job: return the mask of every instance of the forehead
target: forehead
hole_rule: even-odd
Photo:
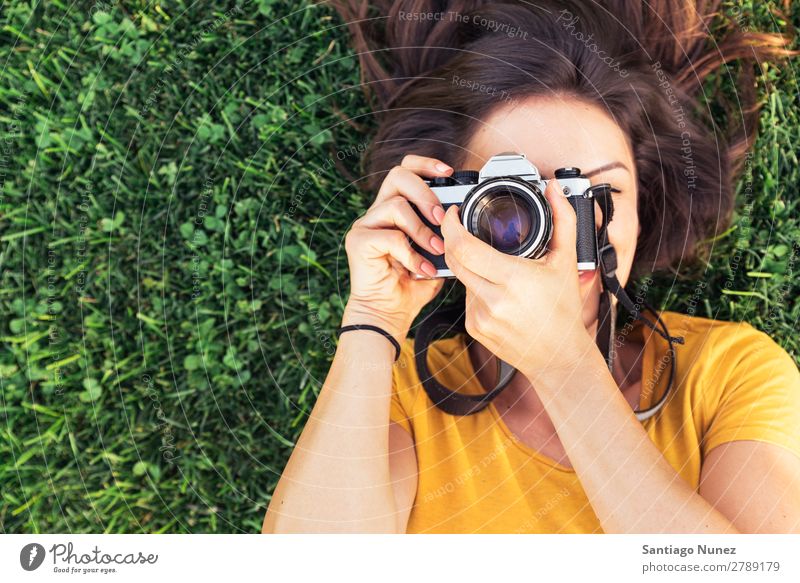
[[[627,137],[610,116],[597,107],[571,97],[535,97],[505,104],[493,112],[478,128],[468,146],[464,168],[479,168],[492,156],[502,152],[522,152],[538,167],[543,176],[551,177],[557,167],[576,166],[587,172],[614,161],[620,161],[633,171],[632,154]]]

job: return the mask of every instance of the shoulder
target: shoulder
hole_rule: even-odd
[[[720,444],[733,441],[759,441],[778,445],[800,455],[800,434],[796,431],[800,423],[800,373],[793,357],[768,334],[746,323],[726,322],[669,313],[665,320],[673,335],[685,335],[686,345],[677,347],[678,365],[682,392],[690,407],[685,409],[696,419],[698,432],[702,436],[701,447],[703,457]]]
[[[741,363],[761,359],[790,364],[796,368],[793,358],[769,335],[746,322],[734,322],[705,318],[667,311],[660,314],[671,335],[684,337],[684,344],[675,350],[690,353],[694,356],[702,356],[705,363],[713,362],[715,366],[735,367]]]
[[[672,336],[682,336],[685,344],[676,346],[675,351],[678,358],[679,376],[691,385],[701,387],[704,397],[718,403],[734,391],[748,387],[778,387],[782,390],[800,392],[800,373],[793,357],[768,334],[745,322],[732,322],[698,317],[672,312],[662,312],[661,317]]]

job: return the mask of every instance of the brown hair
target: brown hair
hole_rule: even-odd
[[[734,202],[732,181],[756,135],[758,118],[754,64],[793,53],[785,36],[746,31],[728,19],[711,31],[720,1],[631,0],[502,2],[405,0],[368,2],[345,0],[332,3],[348,23],[361,64],[362,80],[378,117],[378,129],[365,160],[366,186],[374,192],[386,172],[409,152],[439,158],[458,168],[465,146],[478,123],[506,101],[538,95],[568,95],[596,105],[609,114],[630,139],[638,174],[638,213],[644,227],[638,242],[634,268],[639,274],[693,258],[699,242],[714,235],[729,222]],[[737,91],[735,108],[715,94],[713,100],[702,94],[704,80],[734,59],[743,61],[739,66],[726,68],[723,73],[732,77]],[[453,90],[453,76],[493,89],[485,92]],[[727,112],[728,131],[719,131],[709,111],[712,106]]]

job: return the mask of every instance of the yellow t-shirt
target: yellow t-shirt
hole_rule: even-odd
[[[401,357],[393,368],[393,391],[390,418],[412,433],[418,462],[418,489],[407,532],[440,533],[594,533],[603,531],[574,471],[559,464],[516,439],[492,405],[472,416],[451,416],[433,405],[421,384],[414,363],[413,339],[404,343]],[[745,323],[722,322],[670,312],[660,313],[673,336],[685,336],[685,345],[676,345],[677,372],[672,396],[657,415],[643,422],[646,432],[678,474],[694,488],[698,487],[702,461],[712,448],[729,441],[752,440],[774,443],[800,455],[800,374],[793,359],[766,334]],[[429,368],[447,388],[470,394],[483,393],[467,352],[464,334],[432,343],[428,356]],[[646,408],[663,394],[667,383],[666,341],[639,324],[630,335],[645,339],[640,409]]]

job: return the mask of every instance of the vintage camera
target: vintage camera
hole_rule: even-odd
[[[503,253],[535,259],[542,257],[546,252],[553,231],[552,210],[544,194],[548,181],[541,178],[539,171],[523,154],[503,153],[492,157],[479,171],[465,170],[456,171],[449,177],[439,177],[426,181],[446,209],[452,205],[458,205],[462,224],[469,232]],[[576,213],[577,219],[577,270],[594,270],[597,266],[598,248],[595,218],[595,189],[609,187],[605,184],[594,187],[578,168],[567,167],[556,170],[555,177]],[[412,242],[413,247],[437,268],[437,277],[454,277],[446,264],[444,255],[433,255]],[[440,227],[430,224],[415,207],[418,216],[440,237]]]

